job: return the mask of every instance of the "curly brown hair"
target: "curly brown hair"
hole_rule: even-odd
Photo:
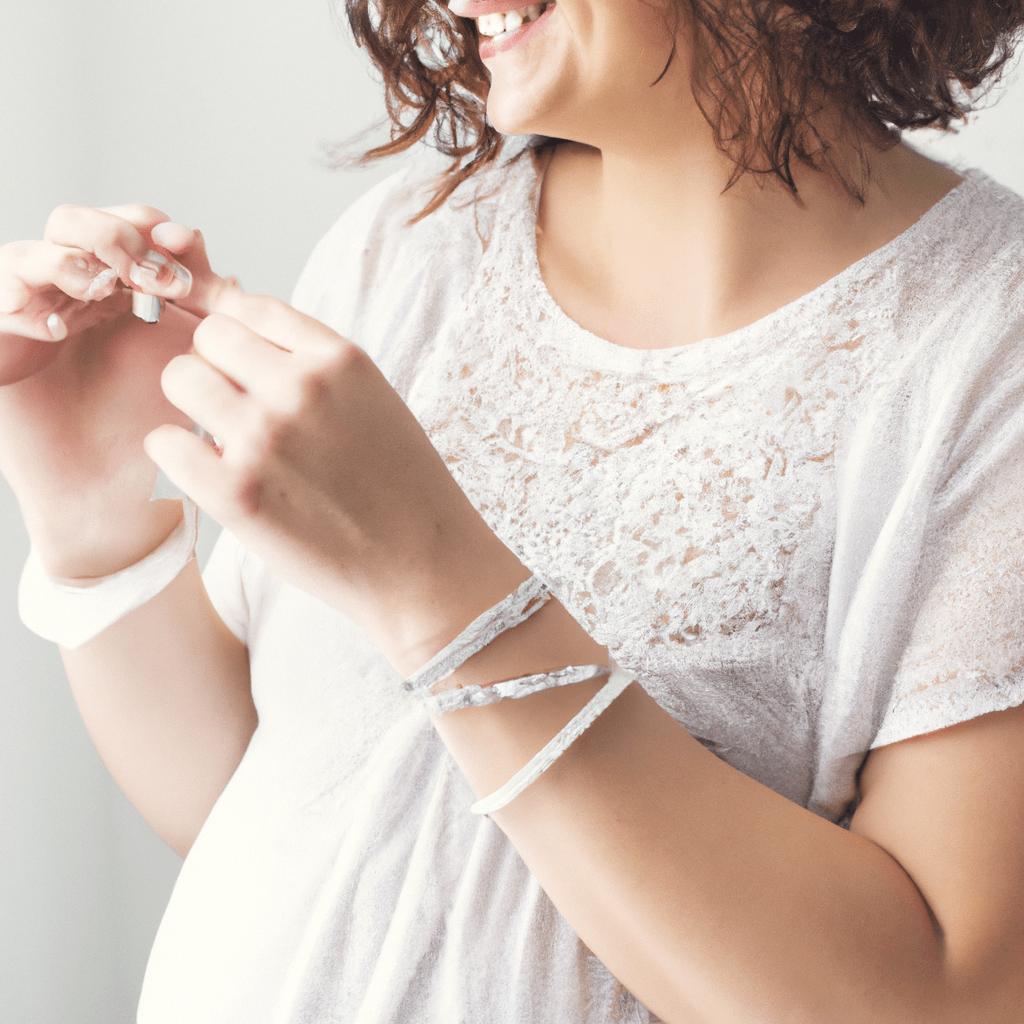
[[[824,97],[841,108],[857,137],[882,148],[895,144],[902,128],[948,127],[963,119],[1000,78],[1024,25],[1024,0],[675,0],[677,14],[687,23],[691,45],[691,88],[719,148],[736,163],[729,187],[745,173],[777,176],[796,195],[792,160],[834,173],[852,195],[862,199],[862,183],[852,182],[836,162],[820,125]],[[421,217],[440,207],[460,184],[501,154],[503,139],[484,116],[489,76],[479,56],[475,21],[453,15],[442,0],[346,0],[346,13],[357,44],[366,49],[383,78],[391,139],[361,155],[363,163],[399,153],[433,133],[432,145],[453,160]]]

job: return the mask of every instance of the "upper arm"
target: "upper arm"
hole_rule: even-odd
[[[860,775],[862,799],[850,828],[885,849],[908,873],[930,909],[942,940],[950,994],[977,1013],[979,1005],[987,1007],[983,1016],[969,1019],[1017,1021],[1024,1001],[1024,709],[1023,705],[981,716],[944,729],[872,750]]]

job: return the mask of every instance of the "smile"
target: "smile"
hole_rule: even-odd
[[[496,44],[520,29],[525,24],[538,20],[550,4],[544,3],[532,5],[512,11],[484,14],[476,19],[479,33],[483,37],[488,37]]]
[[[449,7],[455,15],[475,19],[480,39],[480,57],[485,59],[512,48],[536,33],[548,19],[556,6],[555,2],[537,3],[515,9],[501,9],[508,0],[493,0],[475,3],[464,0],[450,0]]]

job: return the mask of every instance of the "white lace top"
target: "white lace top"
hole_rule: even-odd
[[[534,249],[537,167],[529,154],[471,181],[442,211],[411,227],[406,222],[424,203],[420,164],[383,183],[350,210],[318,247],[296,292],[297,303],[370,351],[417,415],[455,476],[495,531],[665,708],[718,756],[780,793],[839,823],[847,820],[856,798],[855,773],[869,749],[1024,702],[1024,202],[976,171],[905,234],[805,297],[742,330],[685,347],[639,352],[604,342],[570,321],[545,290]],[[249,646],[260,727],[187,860],[154,948],[139,1016],[141,1024],[327,1024],[610,1024],[654,1019],[597,962],[554,910],[495,825],[470,815],[471,792],[420,709],[405,698],[393,671],[352,622],[270,576],[255,557],[225,535],[206,574],[217,608]]]

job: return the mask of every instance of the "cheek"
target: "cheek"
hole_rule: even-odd
[[[527,53],[503,55],[490,63],[491,83],[487,103],[488,116],[496,128],[507,134],[554,134],[553,125],[562,123],[575,105],[581,91],[579,62],[571,38],[558,31],[532,45]]]
[[[622,7],[613,7],[611,16],[600,16],[608,12],[576,8],[561,15],[559,22],[522,53],[511,52],[490,62],[491,88],[488,100],[488,116],[497,129],[508,134],[534,133],[594,143],[617,121],[652,103],[651,84],[660,74],[671,51],[671,40],[661,13],[639,0],[624,0]]]

